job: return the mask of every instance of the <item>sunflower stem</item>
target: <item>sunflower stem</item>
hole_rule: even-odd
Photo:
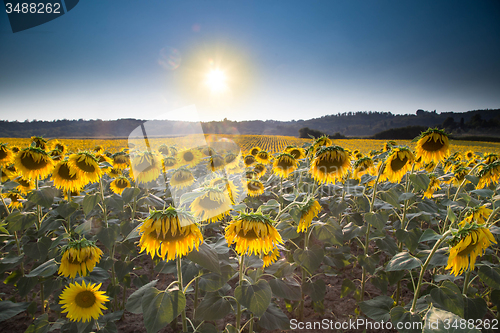
[[[44,290],[44,286],[42,282],[40,282],[40,296],[41,300],[42,312],[44,315],[45,311]]]
[[[19,257],[20,256],[22,255],[22,250],[20,244],[20,243],[17,232],[16,230],[14,233],[16,245]],[[0,194],[0,197],[5,208],[9,217],[10,214],[12,213],[6,204],[3,195]],[[25,262],[21,261],[21,273],[23,277],[24,275],[24,263]],[[1,174],[1,170],[0,168],[0,172]]]
[[[107,212],[107,208],[105,202],[104,194],[104,190],[102,181],[102,177],[100,178],[99,179],[100,191],[102,203],[103,216],[105,223],[107,229],[108,227]]]
[[[467,295],[469,284],[471,273],[472,272],[469,267],[466,273],[463,287],[463,295],[467,296]]]
[[[425,262],[422,267],[420,272],[419,277],[412,304],[410,311],[411,313],[415,313],[416,304],[419,297],[419,295],[422,284],[423,277],[428,266],[433,256],[437,250],[438,248],[445,239],[451,232],[451,230],[446,231],[441,237],[435,244]]]
[[[236,328],[238,332],[240,331],[241,321],[241,316],[242,312],[241,309],[241,305],[238,300],[236,300],[237,304],[236,326]],[[242,254],[239,259],[239,286],[241,286],[243,281],[243,272],[244,268],[243,267],[244,261],[244,257]]]
[[[181,263],[181,258],[182,257],[178,256],[176,262],[177,270],[177,274],[179,289],[182,293],[184,291],[183,286],[182,268]],[[182,326],[183,332],[187,332],[187,330],[186,309],[184,308],[181,313],[182,317]]]
[[[299,308],[299,321],[303,321],[304,312],[305,298],[305,294],[304,292],[307,274],[305,268],[301,266],[301,300]],[[309,241],[309,234],[306,229],[304,233],[304,250],[307,250]]]
[[[41,225],[41,207],[38,203],[36,207],[37,213],[37,232],[40,229]],[[35,178],[35,188],[38,192],[39,188],[38,178]]]
[[[252,313],[250,316],[249,322],[250,320],[249,325],[249,333],[252,333],[253,332],[253,328],[254,316]]]

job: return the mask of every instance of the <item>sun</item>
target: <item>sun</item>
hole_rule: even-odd
[[[226,74],[222,71],[218,69],[214,69],[209,72],[206,77],[206,82],[207,86],[211,89],[212,93],[219,93],[224,92],[227,88],[227,79]]]

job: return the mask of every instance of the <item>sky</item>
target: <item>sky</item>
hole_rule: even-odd
[[[0,115],[3,120],[103,119],[108,120],[124,118],[188,120],[298,120],[351,111],[384,111],[396,114],[415,113],[417,109],[441,112],[500,108],[500,2],[494,0],[474,1],[324,0],[223,1],[211,0],[84,0],[62,17],[30,29],[13,34],[6,12],[0,13]],[[181,110],[195,107],[199,119]]]

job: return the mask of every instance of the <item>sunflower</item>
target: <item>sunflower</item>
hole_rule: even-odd
[[[350,166],[350,157],[343,148],[336,146],[330,146],[328,147],[324,147],[318,150],[314,158],[311,163],[311,166],[309,171],[315,180],[320,183],[334,183],[338,180],[340,180],[348,173]]]
[[[274,159],[273,166],[273,173],[277,175],[282,178],[287,178],[292,172],[296,170],[298,165],[298,161],[291,155],[287,153],[281,153]]]
[[[277,261],[280,257],[280,253],[278,249],[276,248],[273,249],[273,250],[267,253],[262,256],[262,259],[264,263],[263,266],[264,268],[269,266],[273,263]]]
[[[475,153],[471,150],[467,151],[465,154],[465,158],[468,160],[472,160],[476,158],[476,157]]]
[[[424,197],[426,197],[430,199],[432,198],[434,192],[440,189],[441,189],[439,180],[436,176],[431,174],[429,177],[430,181],[426,190],[424,193]]]
[[[416,152],[417,158],[421,156],[423,163],[428,163],[433,161],[437,164],[445,159],[449,156],[450,152],[448,135],[442,130],[429,128],[427,131],[421,133],[416,145]]]
[[[11,147],[11,151],[15,154],[19,152],[20,150],[20,148],[16,146],[12,146],[14,147]]]
[[[94,154],[102,154],[104,152],[104,148],[100,145],[96,145],[92,150]]]
[[[261,163],[257,163],[254,167],[253,171],[255,171],[257,179],[258,178],[259,178],[266,174],[266,167],[265,165]]]
[[[261,148],[257,146],[252,148],[251,148],[249,152],[252,156],[256,157],[257,155],[261,150]]]
[[[226,168],[232,168],[236,166],[239,167],[239,165],[241,161],[241,156],[233,153],[227,153],[224,158],[225,162]]]
[[[209,157],[215,155],[216,153],[215,149],[214,149],[211,147],[207,146],[202,149],[201,150],[202,155],[206,157]]]
[[[112,192],[117,194],[121,195],[124,189],[130,187],[131,187],[131,185],[129,181],[126,177],[121,176],[113,180],[110,184],[110,188]]]
[[[448,263],[445,269],[451,269],[453,275],[458,276],[468,269],[474,270],[475,264],[477,257],[482,255],[485,251],[492,243],[497,244],[489,229],[483,225],[479,225],[474,223],[462,226],[454,235],[454,236],[450,242],[451,249],[449,254]]]
[[[486,154],[484,157],[484,163],[486,164],[490,164],[500,159],[498,155],[494,153],[489,153],[491,154]]]
[[[22,150],[16,155],[14,163],[20,175],[25,178],[32,179],[44,179],[48,177],[52,171],[54,163],[46,151],[39,148],[29,147]]]
[[[70,241],[62,250],[63,254],[62,255],[61,264],[58,271],[59,275],[62,275],[74,279],[78,273],[82,277],[86,276],[91,272],[92,272],[96,265],[100,260],[103,253],[95,244],[95,243],[84,238],[83,239]]]
[[[9,177],[5,172],[1,172],[1,169],[0,172],[0,182],[4,183],[5,182],[9,180]]]
[[[237,164],[236,165],[230,166],[228,167],[226,164],[225,171],[228,174],[234,174],[241,173],[242,171],[242,166],[241,166]]]
[[[304,158],[306,154],[305,150],[302,148],[292,146],[288,146],[285,150],[285,152],[289,154],[298,160]]]
[[[11,192],[7,193],[3,193],[1,194],[4,198],[12,200],[8,206],[9,208],[16,209],[22,209],[23,205],[22,201],[19,200],[24,200],[24,198],[17,192]]]
[[[177,159],[174,157],[170,156],[163,159],[163,166],[165,170],[169,170],[177,167]]]
[[[149,152],[141,152],[133,157],[131,164],[132,169],[134,174],[135,180],[138,184],[145,184],[156,180],[162,172],[162,162],[160,158],[157,154]]]
[[[22,177],[20,177],[14,180],[14,181],[18,183],[20,185],[15,188],[15,189],[19,191],[20,193],[25,194],[29,193],[30,192],[34,189],[35,189],[35,185],[33,180],[24,178]]]
[[[333,142],[332,141],[331,139],[324,135],[316,139],[313,143],[307,150],[307,154],[312,158],[313,158],[318,150],[322,147],[331,146]]]
[[[484,166],[482,170],[478,173],[479,181],[477,187],[479,189],[487,187],[492,183],[497,183],[500,177],[500,160],[496,160],[498,161],[493,162],[490,164]]]
[[[123,170],[127,168],[128,167],[130,163],[130,159],[127,153],[121,151],[111,155],[112,163],[112,164],[115,169]]]
[[[383,147],[382,152],[387,152],[391,150],[393,148],[397,146],[397,143],[394,141],[390,140],[385,143]]]
[[[66,154],[67,150],[67,146],[60,142],[59,140],[55,139],[56,140],[51,140],[50,145],[50,150],[52,151],[56,150],[60,152],[60,155],[62,155]]]
[[[60,150],[54,149],[49,152],[49,156],[51,157],[53,161],[59,161],[63,159],[63,155]]]
[[[67,202],[68,201],[70,200],[70,197],[75,197],[80,195],[80,192],[78,191],[67,191],[69,192],[64,192],[64,198]]]
[[[462,156],[459,152],[455,152],[447,158],[446,159],[443,164],[445,172],[449,172],[454,166],[462,160]]]
[[[377,170],[375,166],[372,158],[368,157],[364,157],[362,158],[357,160],[354,164],[353,179],[360,180],[363,175],[368,174],[373,176],[376,175]]]
[[[47,140],[46,140],[42,137],[35,136],[31,137],[32,142],[31,145],[33,147],[39,148],[43,150],[46,150],[47,148]]]
[[[272,251],[279,243],[284,243],[278,231],[273,225],[274,221],[271,220],[270,217],[259,212],[254,213],[242,213],[233,220],[225,229],[225,237],[229,246],[235,243],[236,245],[235,249],[237,253],[241,255],[248,254],[248,255],[255,254],[255,255],[266,254]]]
[[[214,223],[221,220],[226,216],[228,216],[231,209],[231,199],[228,192],[214,187],[212,187],[204,190],[202,195],[199,196],[191,203],[190,208],[194,216],[202,221],[206,221],[210,223]]]
[[[146,251],[152,258],[156,255],[164,259],[171,260],[189,254],[195,247],[198,251],[199,246],[203,241],[203,237],[192,215],[187,212],[177,209],[170,207],[162,211],[152,211],[149,216],[139,228],[139,234],[141,234],[139,245],[141,249],[140,252]]]
[[[297,232],[306,232],[311,224],[313,218],[318,216],[322,209],[322,208],[318,201],[311,197],[305,204],[301,206],[300,211],[300,219],[299,224],[297,228]]]
[[[209,186],[224,190],[227,193],[231,200],[233,204],[236,202],[239,196],[240,192],[235,182],[227,179],[228,178],[223,178],[220,177],[212,179],[209,183]]]
[[[67,312],[67,317],[72,321],[85,322],[90,321],[93,319],[97,320],[102,315],[102,311],[107,309],[104,305],[105,302],[109,301],[109,297],[104,295],[105,291],[99,291],[102,284],[93,284],[89,282],[87,285],[84,279],[81,284],[77,282],[71,284],[63,290],[60,296],[59,304],[61,304],[63,309],[62,313]]]
[[[106,171],[107,174],[112,178],[116,178],[122,176],[122,170],[114,168],[108,168]]]
[[[262,164],[269,164],[271,161],[271,156],[268,151],[262,150],[258,152],[255,157],[257,161],[261,163]]]
[[[246,167],[249,167],[253,165],[256,161],[255,157],[252,155],[246,155],[243,159],[243,161]]]
[[[399,147],[393,149],[390,154],[385,163],[385,167],[383,176],[390,180],[389,181],[396,183],[400,182],[402,178],[411,167],[414,162],[415,162],[415,158],[412,152],[408,148],[404,147]]]
[[[2,169],[3,173],[10,179],[12,180],[19,176],[18,170],[16,168],[14,164],[10,164],[10,165]],[[2,175],[3,177],[3,174]]]
[[[192,173],[192,172],[185,168],[179,168],[173,173],[171,178],[170,181],[170,185],[174,187],[175,188],[179,188],[179,189],[190,186],[195,182],[195,179]]]
[[[74,154],[70,155],[68,160],[68,164],[71,168],[75,170],[85,183],[91,183],[98,182],[103,173],[99,166],[97,161],[93,154],[86,152],[81,152]]]
[[[164,156],[168,156],[170,152],[169,147],[167,145],[163,144],[159,146],[158,151],[160,153]]]
[[[178,149],[174,146],[169,146],[170,154],[171,156],[176,157],[177,153],[178,153]]]
[[[478,224],[484,224],[487,220],[493,211],[493,210],[488,208],[484,205],[480,206],[477,206],[468,211],[464,219],[461,223],[459,224],[464,225],[467,223],[472,224],[474,221]]]
[[[459,186],[465,178],[465,177],[468,173],[468,171],[464,164],[461,163],[459,164],[454,165],[453,170],[453,176],[449,181],[449,183],[451,183],[455,186]]]
[[[6,147],[8,146],[4,143],[0,143],[0,167],[4,167],[9,165],[13,162],[14,158],[14,154],[11,150]]]
[[[252,197],[256,197],[264,193],[264,186],[261,181],[256,179],[252,179],[252,180],[247,181],[247,193]]]
[[[68,161],[64,160],[57,163],[52,174],[51,180],[52,179],[55,187],[64,191],[78,191],[84,187],[87,183],[80,175],[75,168],[70,166]]]
[[[208,164],[208,168],[213,172],[224,169],[225,165],[225,161],[223,157],[217,154],[212,156],[211,156]]]
[[[177,153],[176,157],[178,161],[179,165],[185,166],[186,165],[189,167],[193,167],[197,165],[200,162],[201,158],[201,154],[198,150],[194,149],[186,149]]]

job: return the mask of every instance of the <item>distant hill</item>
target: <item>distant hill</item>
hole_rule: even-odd
[[[455,136],[474,135],[500,137],[500,109],[475,110],[461,113],[455,112],[442,112],[417,110],[415,114],[396,115],[389,112],[368,111],[348,112],[305,120],[281,121],[268,120],[264,121],[232,121],[228,120],[207,122],[202,123],[203,131],[207,133],[222,134],[249,134],[298,136],[300,129],[307,128],[331,135],[344,135],[348,137],[369,137],[387,130],[410,126],[437,127],[444,128]],[[35,135],[50,138],[126,138],[135,129],[148,120],[134,119],[121,119],[109,121],[97,120],[70,120],[66,120],[18,122],[0,121],[0,137],[30,137]],[[152,131],[157,135],[168,136],[190,133],[195,130],[196,124],[188,122],[163,120],[157,120],[146,124],[148,134]],[[154,131],[148,127],[154,127]]]

